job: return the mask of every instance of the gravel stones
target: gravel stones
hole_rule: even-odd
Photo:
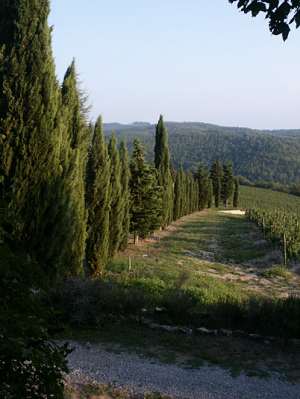
[[[118,387],[126,387],[138,393],[151,392],[157,392],[177,398],[184,399],[300,399],[300,384],[293,384],[280,380],[278,376],[274,374],[271,378],[265,379],[243,375],[234,378],[226,371],[221,368],[204,366],[198,369],[183,368],[176,365],[163,364],[156,361],[125,352],[119,353],[108,352],[101,344],[90,344],[86,345],[75,342],[69,344],[75,349],[69,356],[69,364],[72,376],[79,379],[90,378],[101,384],[112,384]]]

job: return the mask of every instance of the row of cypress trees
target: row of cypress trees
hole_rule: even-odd
[[[18,242],[44,266],[48,274],[54,277],[60,274],[77,274],[82,268],[86,238],[85,175],[89,134],[89,129],[86,118],[84,100],[78,89],[74,61],[68,68],[62,86],[57,82],[51,47],[51,31],[48,25],[49,4],[47,0],[40,1],[28,0],[3,0],[0,6],[0,170],[2,189],[1,207],[5,207],[5,228],[12,242]]]
[[[239,183],[238,179],[234,177],[232,163],[228,162],[222,165],[217,159],[213,164],[210,171],[210,178],[212,185],[212,190],[214,201],[215,207],[219,207],[221,203],[226,208],[230,201],[234,205],[232,206],[237,207],[238,205],[239,193]]]
[[[172,221],[197,210],[211,206],[213,195],[217,207],[221,198],[226,206],[232,194],[232,167],[215,163],[210,174],[201,165],[196,174],[185,173],[182,168],[177,172],[171,168],[167,129],[161,116],[157,124],[153,166],[146,162],[142,145],[136,139],[130,161],[125,143],[118,145],[114,134],[106,144],[101,117],[94,125],[88,122],[86,102],[79,88],[74,60],[67,70],[62,85],[57,81],[51,47],[51,30],[48,25],[49,0],[3,0],[0,5],[0,155],[1,207],[5,208],[4,226],[9,240],[22,246],[44,269],[47,275],[52,278],[82,274],[97,275],[103,271],[108,262],[118,251],[126,248],[130,232],[137,242],[139,236],[144,237],[158,228],[166,228]]]

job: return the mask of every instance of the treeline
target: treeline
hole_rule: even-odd
[[[238,128],[230,128],[198,123],[189,123],[167,122],[166,125],[170,135],[170,148],[172,155],[172,161],[175,167],[179,168],[181,163],[185,170],[196,170],[200,158],[207,167],[217,158],[222,162],[232,160],[236,174],[244,177],[254,183],[261,182],[272,184],[278,183],[288,186],[296,182],[299,183],[300,154],[300,137],[297,130],[293,136],[288,137],[288,131],[280,133],[275,137],[276,132],[271,132]],[[113,127],[118,137],[127,138],[129,148],[135,137],[140,137],[146,148],[151,151],[154,141],[154,126],[149,124],[135,124],[131,125],[104,125],[107,134]]]
[[[143,148],[138,139],[134,141],[132,155],[130,159],[124,141],[119,146],[114,135],[106,142],[100,117],[94,125],[88,121],[86,100],[79,87],[74,60],[67,70],[61,86],[57,80],[51,49],[51,39],[47,19],[49,8],[47,1],[31,7],[31,1],[6,3],[1,6],[0,35],[1,53],[0,84],[3,89],[0,95],[0,152],[1,206],[4,210],[3,225],[6,239],[13,245],[21,246],[43,269],[45,275],[54,280],[65,277],[80,275],[96,276],[103,272],[108,262],[117,252],[126,248],[130,233],[134,236],[135,242],[159,228],[164,229],[173,221],[191,212],[222,203],[225,207],[233,194],[234,179],[231,165],[215,162],[210,172],[201,166],[195,174],[184,172],[182,168],[177,172],[171,167],[167,129],[161,116],[156,127],[154,162],[146,162]]]

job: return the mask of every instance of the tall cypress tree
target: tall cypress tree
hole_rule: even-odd
[[[234,181],[232,164],[233,163],[229,162],[223,165],[222,183],[221,192],[221,198],[223,202],[224,207],[227,207],[228,203],[230,200],[232,196],[234,188]]]
[[[213,164],[211,168],[211,171],[210,176],[212,181],[213,189],[213,193],[215,205],[215,207],[219,207],[221,197],[222,179],[222,167],[219,161],[217,159]]]
[[[201,210],[205,209],[207,207],[209,200],[210,181],[209,177],[209,173],[207,169],[201,164],[200,164],[198,168],[197,173],[194,175],[198,182],[199,192],[199,194],[198,192],[199,198],[198,209]]]
[[[213,184],[211,179],[209,179],[208,197],[208,202],[207,204],[208,208],[211,208],[213,203]]]
[[[188,185],[188,181],[186,173],[185,173],[182,168],[182,215],[180,216],[184,216],[188,213],[187,208],[188,202],[187,197]]]
[[[117,148],[117,143],[115,135],[113,134],[109,142],[109,146],[108,146],[111,163],[111,180],[110,184],[111,188],[111,196],[110,219],[110,229],[109,252],[109,256],[112,258],[120,247],[122,236],[123,225],[124,217],[124,199],[122,195],[121,174],[121,166],[119,152]]]
[[[121,173],[122,196],[123,200],[123,222],[121,238],[120,243],[120,249],[125,250],[128,244],[129,233],[130,221],[130,213],[129,215],[130,207],[130,200],[129,185],[130,173],[128,155],[126,144],[122,141],[120,145],[120,149]]]
[[[170,165],[170,158],[168,140],[168,133],[165,125],[163,119],[162,114],[159,119],[158,123],[156,127],[156,136],[154,152],[155,154],[155,166],[158,172],[159,179],[159,183],[162,188],[163,192],[163,204],[164,204],[162,212],[162,227],[165,228],[172,221],[173,215],[172,216],[173,210],[173,182]]]
[[[158,184],[157,173],[156,169],[145,163],[144,155],[144,151],[139,141],[135,140],[133,144],[133,153],[130,165],[131,176],[130,181],[130,191],[131,199],[130,214],[131,218],[130,225],[130,230],[134,237],[135,243],[138,243],[139,236],[145,238],[150,233],[157,229],[161,224],[162,196],[162,192],[161,188]]]
[[[77,274],[83,271],[83,262],[85,251],[87,213],[85,206],[85,177],[88,143],[88,127],[82,105],[78,87],[74,60],[66,72],[62,87],[62,101],[63,123],[64,133],[62,143],[62,148],[61,163],[63,167],[62,185],[59,185],[63,188],[60,198],[64,200],[64,196],[67,201],[67,207],[65,207],[65,218],[69,218],[66,228],[67,240],[64,251],[65,255],[64,263],[67,274]]]
[[[101,274],[107,265],[109,250],[109,225],[110,203],[110,163],[107,146],[104,137],[101,117],[99,117],[96,123],[94,130],[92,143],[90,151],[87,172],[87,178],[86,201],[88,212],[88,234],[86,252],[86,258],[87,270],[90,275],[97,275]]]
[[[188,198],[188,202],[187,213],[190,214],[193,212],[193,186],[194,180],[193,176],[191,172],[189,172],[187,176],[188,184],[188,188],[187,192]]]
[[[233,203],[233,207],[236,208],[239,206],[239,180],[240,179],[236,178],[234,180],[234,188]]]
[[[174,189],[174,206],[173,217],[175,221],[179,219],[181,216],[181,211],[182,195],[181,188],[182,190],[181,173],[178,171],[176,174]]]
[[[3,0],[0,5],[0,163],[0,175],[2,175],[6,201],[9,205],[8,222],[12,237],[23,244],[29,252],[45,265],[51,274],[57,274],[57,268],[61,262],[61,254],[65,244],[65,236],[57,237],[57,231],[63,231],[65,222],[58,195],[57,187],[62,177],[61,152],[61,143],[62,137],[59,108],[61,104],[59,87],[56,78],[51,49],[51,36],[47,20],[49,12],[49,2],[45,0]]]

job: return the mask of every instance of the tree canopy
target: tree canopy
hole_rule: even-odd
[[[237,3],[237,7],[244,13],[251,13],[254,18],[260,13],[264,13],[265,17],[268,21],[270,30],[272,34],[277,35],[282,35],[283,40],[287,39],[291,30],[290,26],[293,25],[297,28],[300,26],[300,0],[233,0],[229,0],[230,3]]]

